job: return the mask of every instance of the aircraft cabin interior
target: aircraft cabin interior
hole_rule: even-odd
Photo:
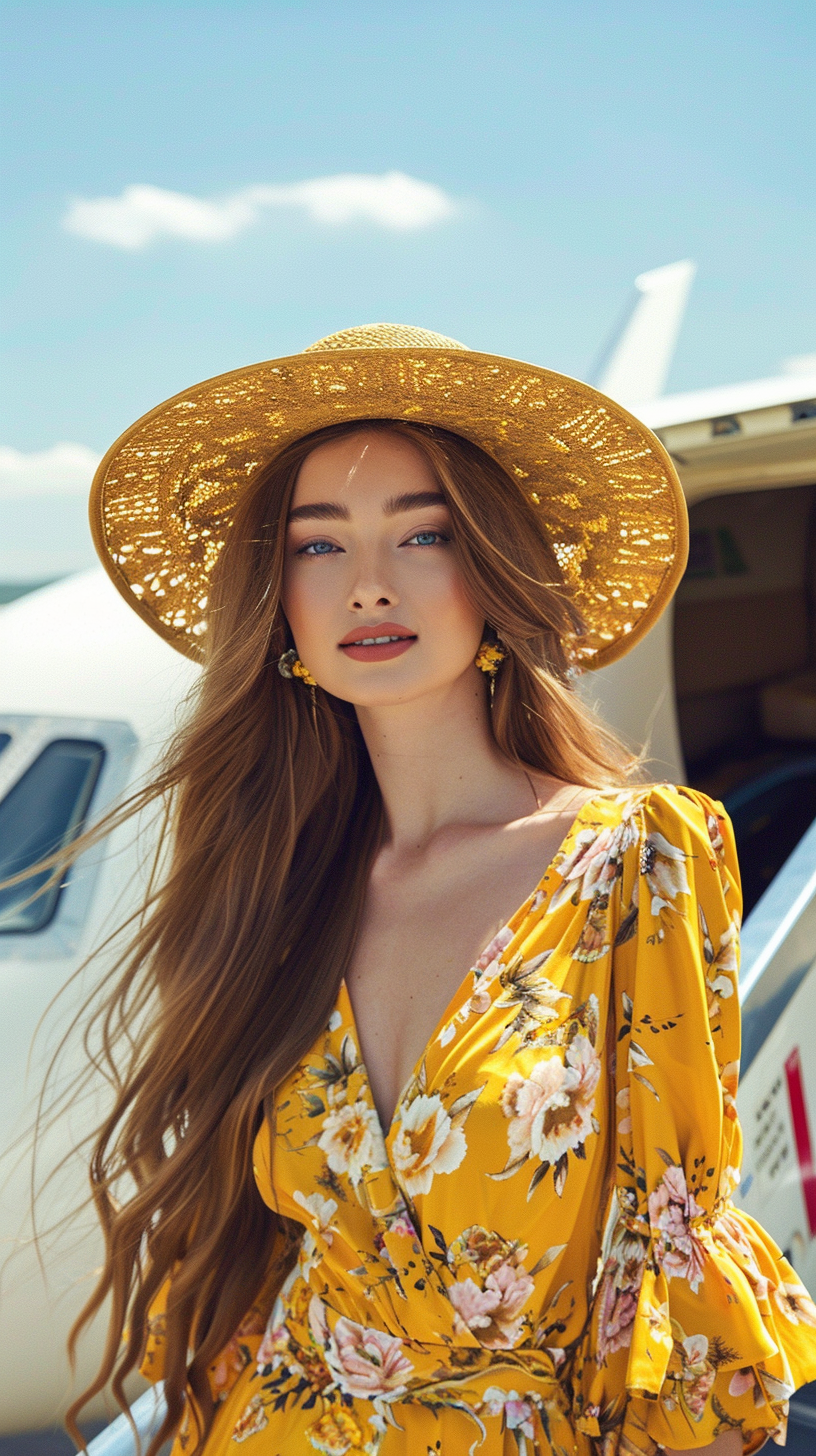
[[[736,828],[747,915],[816,816],[816,484],[721,494],[690,505],[690,560],[675,600],[673,646],[677,718],[689,783],[723,801]]]

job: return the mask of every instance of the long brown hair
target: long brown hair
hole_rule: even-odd
[[[567,644],[579,627],[539,513],[505,471],[475,445],[442,429],[391,421],[362,421],[326,429],[293,443],[256,472],[242,497],[213,576],[204,666],[191,711],[151,785],[129,803],[164,802],[167,869],[143,911],[135,937],[101,990],[91,1021],[114,1089],[113,1106],[92,1141],[91,1190],[104,1235],[106,1257],[95,1289],[75,1324],[69,1347],[106,1300],[111,1301],[107,1343],[98,1375],[69,1411],[68,1426],[77,1440],[76,1417],[88,1400],[109,1383],[124,1405],[123,1380],[142,1358],[150,1308],[167,1279],[165,1386],[168,1418],[148,1448],[154,1456],[189,1408],[196,1420],[199,1454],[215,1416],[206,1372],[256,1298],[274,1259],[283,1260],[299,1230],[265,1207],[253,1181],[251,1148],[274,1090],[324,1029],[353,951],[370,866],[380,841],[383,813],[379,790],[352,707],[317,689],[315,711],[305,688],[278,675],[275,659],[292,643],[281,607],[286,519],[299,468],[315,445],[361,428],[393,431],[410,440],[429,462],[451,509],[454,547],[468,595],[509,650],[496,685],[491,721],[498,748],[514,763],[594,788],[625,782],[634,758],[578,699],[570,680]]]

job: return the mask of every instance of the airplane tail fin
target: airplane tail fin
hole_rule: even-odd
[[[592,381],[600,390],[625,405],[639,404],[659,397],[665,385],[696,267],[693,262],[686,260],[653,269],[639,275],[635,280],[636,293],[623,322],[611,340],[594,371]]]

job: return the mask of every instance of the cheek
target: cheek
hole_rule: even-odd
[[[323,627],[327,617],[336,611],[337,590],[331,579],[332,573],[295,560],[285,566],[281,601],[288,623],[302,653],[306,653],[313,640],[324,637]]]
[[[482,624],[482,618],[468,597],[457,562],[451,553],[434,562],[421,585],[426,606],[432,610],[434,617],[441,614],[448,620],[456,620],[463,624]]]
[[[475,655],[482,638],[484,629],[484,616],[468,597],[456,560],[447,556],[443,562],[435,563],[413,594],[424,621],[426,642],[434,644],[435,654],[460,664]]]

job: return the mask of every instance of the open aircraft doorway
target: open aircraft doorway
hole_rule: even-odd
[[[734,823],[740,858],[747,917],[816,816],[816,635],[814,631],[814,601],[816,594],[816,485],[800,485],[717,495],[694,503],[690,509],[690,551],[688,567],[675,599],[673,649],[678,728],[689,783],[723,802]]]

